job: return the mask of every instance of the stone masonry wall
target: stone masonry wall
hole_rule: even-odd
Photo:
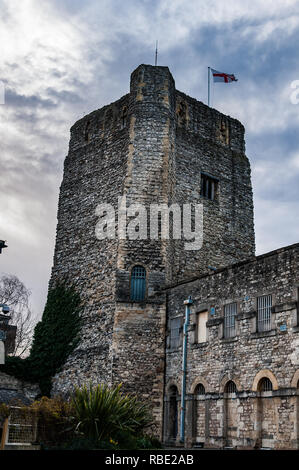
[[[159,435],[162,429],[163,393],[164,386],[166,303],[164,292],[158,291],[167,283],[204,272],[207,265],[214,264],[216,268],[254,255],[253,209],[249,162],[244,153],[244,128],[239,122],[214,110],[176,90],[174,80],[167,67],[141,65],[131,75],[130,93],[113,103],[89,114],[73,125],[68,155],[65,160],[63,180],[60,191],[56,244],[50,288],[59,279],[68,279],[77,286],[83,300],[82,316],[84,320],[79,345],[53,380],[53,393],[67,393],[75,386],[88,382],[113,384],[123,382],[124,391],[134,392],[152,405]],[[133,204],[142,204],[149,214],[151,204],[204,203],[204,245],[200,251],[186,251],[181,240],[151,240],[148,225],[145,239],[140,238],[141,231],[136,222],[137,209],[126,218],[136,236],[134,240],[121,238],[98,240],[95,235],[95,228],[99,220],[95,210],[98,204],[107,203],[113,206],[118,217],[118,199],[121,195],[126,197],[127,208]],[[130,284],[132,268],[141,264],[146,270],[146,296],[143,302],[132,302],[130,298]],[[218,178],[217,196],[214,201],[204,200],[200,195],[201,171]]]
[[[182,347],[170,349],[170,319],[180,316],[183,322],[184,312],[183,302],[190,294],[193,300],[191,319],[188,335],[188,343],[186,443],[189,447],[197,443],[208,447],[230,447],[245,448],[262,447],[280,449],[298,449],[299,437],[298,419],[299,341],[298,308],[299,266],[299,243],[202,276],[192,281],[168,288],[167,346],[166,359],[166,408],[168,388],[174,384],[180,391],[181,375]],[[271,330],[262,332],[257,330],[257,296],[272,294]],[[205,388],[206,415],[204,438],[201,433],[194,432],[193,422],[200,419],[195,413],[197,398],[194,391],[198,384],[203,384]],[[224,338],[223,326],[224,304],[237,302],[236,333],[232,338]],[[207,338],[205,342],[197,343],[198,312],[208,311]],[[259,390],[260,381],[263,377],[267,377],[272,381],[273,391],[263,392]],[[235,382],[237,393],[225,394],[225,386],[230,379]],[[169,424],[165,418],[164,429],[164,439],[169,440]]]
[[[56,280],[65,278],[76,284],[84,304],[82,315],[84,319],[80,343],[65,365],[63,369],[54,379],[53,392],[63,393],[72,390],[73,386],[91,381],[95,383],[103,381],[109,384],[112,380],[112,364],[111,349],[114,309],[115,267],[117,263],[117,240],[98,240],[95,235],[95,229],[98,219],[95,211],[98,204],[107,203],[117,206],[117,198],[121,195],[127,163],[127,151],[129,142],[128,127],[122,125],[122,115],[124,108],[128,106],[128,94],[116,102],[84,117],[71,128],[71,136],[68,156],[65,160],[63,181],[60,190],[56,244],[50,288]]]

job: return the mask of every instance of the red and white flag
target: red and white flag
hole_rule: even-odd
[[[229,74],[220,72],[213,69],[211,69],[213,77],[214,82],[221,82],[228,83],[234,81],[238,81],[233,74]]]

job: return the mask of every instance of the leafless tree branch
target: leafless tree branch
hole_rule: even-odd
[[[29,304],[29,299],[31,292],[23,283],[16,275],[3,275],[0,279],[0,303],[7,304],[10,309],[10,318],[11,316],[10,324],[17,326],[15,348],[12,355],[17,356],[26,356],[29,350],[31,343],[35,324]]]

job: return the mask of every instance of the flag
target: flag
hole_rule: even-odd
[[[221,82],[228,83],[233,81],[237,81],[237,80],[233,74],[229,74],[220,72],[213,69],[211,69],[213,76],[214,83],[215,82]]]

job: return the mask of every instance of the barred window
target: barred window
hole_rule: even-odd
[[[205,395],[205,389],[204,385],[200,383],[200,384],[197,385],[195,389],[195,395]]]
[[[146,283],[146,271],[144,267],[140,266],[136,266],[132,269],[131,278],[131,284],[130,297],[132,301],[142,301],[145,299]]]
[[[237,303],[231,303],[224,306],[224,337],[226,338],[230,338],[234,337],[236,333],[235,324],[235,319],[237,312]]]
[[[181,322],[181,317],[177,317],[170,320],[170,348],[177,348],[180,346],[180,342]]]
[[[260,380],[259,387],[258,387],[260,392],[265,392],[272,391],[273,389],[272,383],[270,379],[266,377],[265,377]]]
[[[234,382],[230,380],[229,383],[228,381],[225,387],[225,393],[229,394],[234,393],[238,392],[237,391],[237,388],[235,382]]]
[[[261,332],[271,330],[271,322],[272,300],[272,295],[265,295],[257,298],[257,314],[258,325],[257,330]]]
[[[201,196],[208,199],[213,200],[217,199],[216,198],[216,194],[217,190],[218,182],[217,178],[212,177],[204,173],[201,173]]]

